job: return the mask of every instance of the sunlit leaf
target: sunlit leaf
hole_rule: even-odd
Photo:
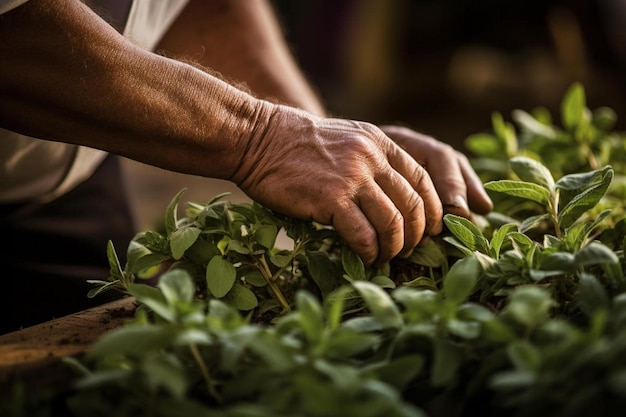
[[[555,186],[555,182],[549,169],[539,162],[531,158],[523,156],[518,156],[510,159],[509,163],[512,169],[521,180],[539,185],[547,189],[548,191],[553,192]]]
[[[184,187],[182,190],[178,192],[168,205],[166,209],[164,224],[165,224],[166,233],[168,237],[176,230],[177,226],[177,222],[178,216],[177,217],[178,204],[182,196],[186,190]]]
[[[484,184],[484,187],[489,190],[506,194],[512,196],[517,197],[536,202],[544,206],[546,206],[551,199],[551,193],[545,188],[536,184],[528,182],[511,180],[498,180],[496,181],[491,181]]]
[[[547,138],[548,139],[556,139],[557,133],[553,127],[538,120],[532,115],[522,110],[517,109],[512,112],[512,117],[521,128],[524,131],[531,134]]]
[[[491,254],[497,258],[499,254],[503,244],[507,236],[510,232],[519,230],[517,224],[511,223],[502,226],[497,229],[493,234],[490,243]]]
[[[446,214],[444,217],[445,224],[452,234],[463,244],[472,251],[479,251],[486,254],[489,253],[489,243],[475,224],[463,217],[450,214]]]
[[[567,90],[561,103],[561,114],[563,126],[570,130],[574,129],[581,124],[584,118],[584,114],[586,109],[586,100],[584,88],[580,83],[574,83]]]

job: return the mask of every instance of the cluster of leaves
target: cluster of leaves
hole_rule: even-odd
[[[587,110],[581,85],[573,85],[562,102],[563,129],[552,125],[546,111],[514,113],[524,133],[520,135],[498,115],[493,115],[493,133],[468,137],[468,147],[481,153],[475,164],[495,202],[495,212],[471,221],[451,214],[444,217],[448,232],[415,251],[408,260],[395,260],[383,268],[367,268],[340,240],[332,229],[279,216],[256,204],[231,204],[218,196],[205,204],[189,203],[184,218],[176,216],[182,191],[167,208],[164,233],[142,232],[130,243],[123,269],[109,245],[110,280],[97,283],[91,297],[104,290],[120,290],[135,297],[139,305],[135,319],[118,330],[104,335],[84,359],[67,359],[81,375],[64,404],[72,416],[216,416],[223,417],[376,416],[468,416],[472,415],[553,416],[619,416],[626,405],[626,250],[623,191],[618,179],[624,174],[624,137],[609,131],[615,115],[607,109]],[[293,241],[293,249],[275,248],[276,237],[283,230]],[[140,282],[155,272],[161,278],[156,286]]]
[[[561,103],[560,126],[555,123],[549,111],[543,107],[538,107],[529,112],[519,109],[512,112],[513,122],[506,122],[501,113],[496,112],[492,113],[492,132],[475,133],[466,139],[466,148],[476,156],[472,161],[474,167],[485,181],[511,179],[518,179],[512,171],[509,162],[514,157],[525,156],[541,162],[556,179],[568,174],[583,173],[611,165],[615,175],[611,187],[602,202],[587,214],[591,217],[596,218],[600,212],[607,208],[612,209],[612,218],[619,219],[624,217],[623,201],[626,197],[626,142],[622,133],[613,130],[618,117],[611,108],[602,107],[592,110],[587,107],[585,90],[581,84],[575,83],[566,92]],[[535,207],[517,199],[494,195],[497,211],[504,213],[515,213],[524,218],[531,216]]]

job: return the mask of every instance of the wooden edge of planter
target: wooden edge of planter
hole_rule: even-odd
[[[128,297],[116,301],[20,330],[0,336],[0,397],[10,394],[17,384],[21,384],[30,392],[44,390],[54,387],[59,388],[59,384],[66,385],[76,373],[61,359],[70,356],[77,357],[85,353],[98,338],[106,332],[119,327],[127,320],[135,315],[136,302],[134,298]]]

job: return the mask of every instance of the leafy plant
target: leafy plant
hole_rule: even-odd
[[[254,203],[233,204],[218,196],[205,203],[188,203],[184,217],[177,217],[180,192],[166,210],[164,232],[140,232],[128,246],[126,265],[121,266],[112,246],[108,248],[111,274],[108,281],[96,282],[90,297],[107,290],[122,291],[135,297],[139,305],[135,319],[119,329],[103,336],[83,359],[66,359],[80,375],[62,403],[73,416],[382,416],[621,416],[626,405],[626,306],[624,192],[624,136],[611,130],[616,115],[608,109],[588,110],[582,86],[574,84],[564,97],[561,117],[563,128],[553,125],[546,110],[513,112],[521,133],[496,113],[492,116],[493,132],[469,136],[468,148],[476,153],[475,165],[495,203],[494,213],[470,220],[452,215],[444,216],[448,232],[419,248],[406,260],[395,259],[383,268],[366,268],[330,228],[282,217]],[[283,231],[294,242],[291,249],[275,248],[276,236]],[[151,275],[159,278],[156,287],[141,281]]]

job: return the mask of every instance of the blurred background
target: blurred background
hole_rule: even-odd
[[[548,108],[558,121],[560,101],[566,89],[574,82],[581,82],[586,90],[588,107],[609,106],[618,113],[617,130],[626,130],[626,0],[549,0],[537,1],[467,0],[271,0],[283,25],[285,35],[302,69],[334,116],[370,121],[377,124],[392,123],[404,125],[442,140],[464,152],[464,139],[471,134],[490,129],[492,112],[498,111],[510,122],[513,109],[531,110],[539,105]],[[228,182],[172,173],[127,160],[128,183],[136,208],[138,227],[143,230],[161,222],[167,204],[182,187],[188,188],[182,199],[204,202],[223,191],[231,192],[230,201],[249,201],[245,195]]]

